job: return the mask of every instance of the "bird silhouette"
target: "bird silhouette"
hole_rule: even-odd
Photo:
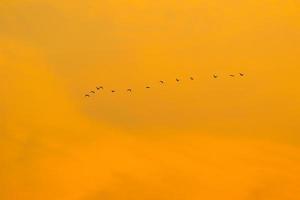
[[[240,76],[244,76],[244,74],[243,73],[239,73]]]
[[[162,84],[166,83],[165,82],[161,80],[160,83]]]
[[[194,78],[192,77],[190,77],[190,80],[194,80]]]
[[[130,89],[127,89],[128,92],[132,92],[132,89],[128,88]]]
[[[218,76],[217,75],[213,75],[214,78],[218,78]]]
[[[90,97],[90,95],[86,94],[85,97]]]
[[[232,77],[236,76],[232,74],[230,76]]]
[[[145,88],[150,89],[150,87],[148,86]]]
[[[117,92],[115,90],[111,90],[112,94],[113,93]]]
[[[101,85],[100,87],[96,87],[97,90],[103,89],[103,87]]]
[[[176,82],[179,82],[180,81],[177,77],[176,80]]]
[[[95,91],[91,91],[89,92],[95,94]]]

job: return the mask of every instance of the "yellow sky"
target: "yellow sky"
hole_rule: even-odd
[[[1,0],[0,5],[0,88],[2,92],[0,100],[0,200],[15,200],[85,200],[108,199],[114,200],[167,199],[193,200],[204,199],[235,199],[239,200],[266,199],[275,200],[300,198],[300,149],[300,93],[299,89],[300,17],[300,3],[295,0],[274,0],[248,1],[222,0],[179,1],[117,0],[105,1],[87,0]],[[84,93],[92,89],[97,85],[103,85],[106,90],[90,99],[83,98]],[[231,78],[227,75],[240,72],[247,74],[242,78]],[[130,95],[123,91],[130,86],[135,92]],[[161,78],[168,83],[162,88],[158,82]],[[111,94],[108,89],[117,89],[117,94]],[[212,74],[219,74],[219,79],[212,79]],[[144,90],[145,85],[151,85],[151,90]],[[195,82],[187,79],[191,76],[195,77]],[[178,85],[175,78],[183,79]]]

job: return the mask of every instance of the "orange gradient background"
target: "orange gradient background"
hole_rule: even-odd
[[[163,1],[138,0],[86,0],[1,0],[0,5],[0,176],[0,200],[123,200],[174,200],[220,200],[300,200],[300,89],[300,58],[300,2],[295,0],[266,0],[256,1],[214,0]],[[88,99],[82,96],[99,85],[104,85],[104,91]],[[227,75],[242,72],[247,76],[231,78]],[[166,80],[166,86],[160,86],[158,80]],[[130,87],[134,93],[128,94],[125,90]],[[112,95],[108,89],[114,89],[118,92]],[[213,79],[212,74],[219,74],[219,79]],[[175,83],[175,78],[181,78],[181,83]],[[195,77],[194,82],[187,79],[191,76]],[[144,89],[149,84],[152,90]]]

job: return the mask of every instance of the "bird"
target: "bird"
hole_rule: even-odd
[[[218,78],[218,76],[217,75],[213,75],[214,78]]]
[[[244,74],[243,73],[239,73],[240,76],[244,76]]]
[[[148,86],[145,87],[148,89],[150,89],[150,87]]]
[[[89,92],[95,94],[95,91],[91,91]]]
[[[117,92],[115,90],[111,90],[112,93]]]
[[[99,86],[101,87],[96,87],[97,90],[103,89],[103,86]]]
[[[86,94],[85,97],[90,97],[90,95]]]
[[[160,83],[162,84],[166,83],[165,82],[161,80]]]
[[[177,77],[176,80],[178,83],[180,81]]]
[[[128,92],[132,92],[132,89],[128,88],[130,89],[127,89]]]
[[[232,77],[236,76],[232,74],[230,76]]]
[[[190,77],[190,80],[194,80],[194,78],[192,77]]]

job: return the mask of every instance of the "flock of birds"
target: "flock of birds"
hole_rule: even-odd
[[[96,94],[96,91],[104,90],[104,87],[102,86],[97,86],[95,89],[97,90],[91,90],[89,93],[85,94],[85,97],[89,98],[90,96],[91,98],[92,94]],[[129,93],[133,92],[132,88],[128,88],[126,91]],[[165,84],[167,83],[163,80],[160,80],[159,83],[163,85],[164,84]],[[242,77],[246,75],[243,73],[239,73],[237,76],[241,76]],[[219,76],[215,74],[213,76],[214,80],[215,79],[219,78]],[[189,77],[190,82],[195,80],[194,77]],[[175,79],[176,82],[180,82],[181,80],[178,78]],[[237,75],[233,74],[228,75],[231,77],[234,77]],[[111,93],[115,93],[118,91],[114,90],[111,90]],[[152,88],[149,86],[144,87],[147,89],[148,89]]]

